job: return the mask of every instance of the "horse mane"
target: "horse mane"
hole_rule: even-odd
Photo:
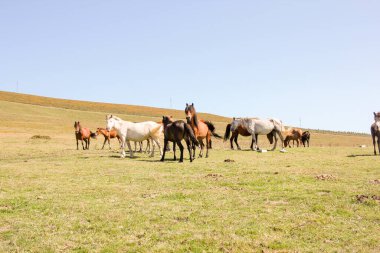
[[[111,118],[113,118],[118,121],[121,121],[122,119],[116,116],[110,114],[106,116],[106,118],[107,120]]]

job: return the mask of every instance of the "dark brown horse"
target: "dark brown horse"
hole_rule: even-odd
[[[203,156],[203,149],[205,145],[204,144],[203,139],[206,139],[206,158],[208,157],[208,153],[209,149],[211,146],[211,135],[221,139],[223,138],[216,133],[215,132],[215,127],[212,123],[208,121],[198,120],[197,114],[195,110],[194,104],[192,103],[191,105],[187,104],[186,105],[185,111],[187,122],[191,127],[201,147],[201,150],[199,154],[199,158]],[[193,156],[195,156],[195,145],[193,145]]]
[[[233,141],[234,141],[236,145],[238,150],[242,150],[241,149],[237,141],[238,140],[238,136],[241,135],[246,137],[251,136],[251,135],[246,128],[243,127],[245,126],[240,125],[231,133],[231,124],[228,124],[226,127],[226,131],[224,137],[224,141],[228,141],[226,140],[230,137],[230,145],[232,150],[234,150]],[[273,133],[266,134],[270,144],[273,144]],[[253,149],[253,139],[251,142],[250,149],[254,150]],[[259,136],[256,136],[256,140],[258,137]]]
[[[302,133],[302,135],[301,140],[304,147],[306,147],[306,143],[308,148],[309,147],[310,137],[310,132],[308,131],[306,131]]]
[[[102,134],[104,137],[104,142],[102,148],[103,150],[107,141],[108,141],[109,147],[110,150],[111,148],[110,143],[110,139],[117,138],[119,142],[119,146],[121,144],[121,140],[117,133],[117,131],[112,129],[113,130],[108,131],[104,128],[97,128],[96,135]]]
[[[82,144],[83,150],[88,149],[89,149],[90,143],[90,138],[96,138],[96,133],[92,133],[88,128],[84,128],[81,126],[79,120],[77,123],[76,120],[74,124],[76,141],[77,146],[77,150],[79,149],[78,145],[78,141],[81,140]],[[86,147],[83,145],[83,141],[85,141]]]
[[[374,118],[375,122],[371,125],[371,133],[373,142],[374,150],[374,155],[377,155],[376,150],[376,138],[377,136],[377,141],[379,152],[379,156],[380,154],[380,112],[375,113],[374,111]]]
[[[164,161],[165,157],[166,149],[169,141],[173,142],[173,146],[174,160],[176,160],[176,155],[175,150],[176,144],[179,146],[181,154],[180,153],[180,158],[179,162],[183,162],[183,152],[184,148],[181,142],[184,138],[189,152],[190,158],[190,162],[192,162],[193,158],[191,150],[191,145],[192,141],[195,145],[199,145],[199,144],[190,125],[181,120],[175,121],[173,122],[171,118],[164,115],[162,122],[164,126],[164,144],[163,155],[160,161]]]

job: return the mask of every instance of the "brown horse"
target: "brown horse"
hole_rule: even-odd
[[[231,123],[226,126],[226,131],[224,137],[224,141],[228,141],[226,140],[230,137],[230,140],[231,149],[234,150],[233,141],[234,141],[236,145],[238,150],[242,150],[241,149],[237,141],[238,140],[238,136],[241,135],[246,137],[251,136],[251,135],[245,127],[241,125],[238,126],[234,132],[232,132],[231,138],[230,136],[231,132]],[[273,144],[273,133],[266,134],[270,144]],[[253,150],[253,139],[251,142],[250,148]],[[256,140],[258,137],[259,136],[256,136]]]
[[[191,127],[201,147],[201,150],[199,154],[199,158],[203,156],[203,149],[205,145],[204,144],[203,139],[206,139],[206,158],[208,157],[209,147],[210,149],[211,143],[211,135],[221,139],[223,138],[216,133],[215,132],[215,127],[212,123],[208,121],[198,120],[197,114],[195,110],[194,104],[192,103],[191,105],[187,104],[186,105],[185,111],[187,122]],[[193,157],[195,157],[195,146],[193,142]]]
[[[96,138],[96,133],[92,133],[88,128],[84,128],[81,126],[79,121],[75,121],[74,125],[75,131],[76,142],[77,146],[77,150],[79,149],[78,145],[78,141],[81,140],[82,144],[83,150],[88,149],[89,149],[90,143],[90,138]],[[85,141],[86,147],[83,145],[83,141]]]
[[[371,125],[371,133],[373,142],[374,150],[374,155],[377,155],[376,150],[376,138],[377,136],[377,141],[379,152],[379,156],[380,154],[380,112],[375,113],[374,111],[374,118],[375,122]]]
[[[117,135],[117,131],[112,129],[113,130],[108,131],[104,128],[97,128],[96,135],[102,134],[104,137],[104,142],[102,148],[103,150],[107,141],[108,141],[109,147],[110,150],[111,148],[110,143],[110,139],[117,138],[119,142],[119,146],[121,144],[121,140],[119,136]]]
[[[298,148],[301,141],[302,143],[302,130],[300,129],[295,128],[291,128],[287,130],[286,130],[284,135],[285,137],[284,141],[284,145],[285,147],[289,146],[289,148],[291,148],[290,143],[291,140],[293,140],[293,147],[294,145],[294,141],[296,141],[297,145]]]

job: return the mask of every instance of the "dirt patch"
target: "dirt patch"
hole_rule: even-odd
[[[356,195],[356,200],[361,203],[362,203],[370,199],[372,199],[379,203],[380,205],[380,196],[374,195],[370,196],[366,195]]]
[[[49,136],[39,135],[35,135],[33,136],[29,139],[36,140],[40,140],[38,139],[43,140],[49,140],[52,138]]]
[[[374,179],[376,180],[371,180],[370,183],[375,184],[380,184],[380,179]]]
[[[288,202],[283,200],[271,201],[267,200],[269,201],[266,201],[266,204],[269,205],[276,205],[274,206],[279,205],[287,205],[288,203]]]
[[[223,176],[219,174],[215,174],[209,173],[211,174],[208,174],[204,177],[209,178],[210,178],[218,180],[218,178],[224,177]]]
[[[332,180],[336,179],[333,175],[327,174],[320,174],[322,175],[317,175],[315,178],[319,180]]]
[[[224,162],[229,163],[235,162],[235,160],[229,159],[225,159]]]

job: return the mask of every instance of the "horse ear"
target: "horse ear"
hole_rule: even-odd
[[[186,108],[188,105],[188,103],[186,103]]]
[[[170,116],[170,118],[173,118],[173,116]]]
[[[194,106],[194,103],[192,103],[192,106]]]
[[[374,111],[373,113],[376,118],[376,113]]]

